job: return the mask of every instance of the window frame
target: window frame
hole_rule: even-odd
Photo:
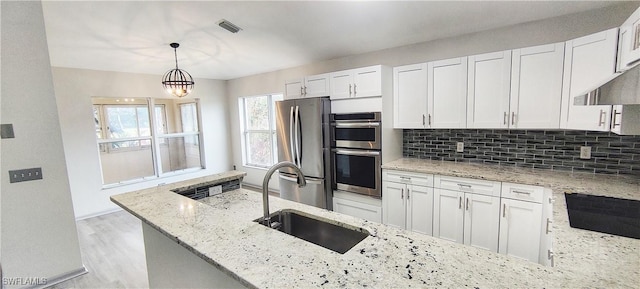
[[[258,95],[239,97],[238,101],[240,117],[240,129],[242,153],[242,165],[246,167],[266,170],[278,162],[278,154],[276,128],[275,106],[275,102],[283,99],[283,93],[272,93],[270,94]],[[253,129],[249,128],[249,117],[247,116],[246,99],[265,97],[267,98],[268,112],[268,129]],[[268,134],[270,139],[269,143],[271,147],[270,152],[271,157],[268,165],[249,162],[250,157],[249,138],[249,134]]]

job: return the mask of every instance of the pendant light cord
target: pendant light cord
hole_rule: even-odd
[[[174,53],[176,65],[176,69],[178,69],[177,53],[177,48],[174,48]]]

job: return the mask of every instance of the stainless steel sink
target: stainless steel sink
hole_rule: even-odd
[[[264,222],[264,217],[254,220],[256,222],[290,235],[304,240],[334,251],[338,253],[343,254],[370,235],[368,231],[362,228],[348,226],[344,227],[333,224],[323,220],[315,216],[305,216],[304,213],[291,210],[281,210],[275,212],[270,215],[270,222]]]

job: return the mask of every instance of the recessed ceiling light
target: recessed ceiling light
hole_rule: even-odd
[[[234,24],[224,19],[223,19],[218,22],[218,24],[219,26],[233,33],[237,33],[238,32],[242,29]]]

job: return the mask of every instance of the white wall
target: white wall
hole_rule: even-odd
[[[497,51],[564,41],[619,26],[638,6],[638,2],[633,3],[627,2],[613,7],[544,20],[456,37],[383,50],[331,60],[314,63],[298,67],[230,80],[227,87],[231,125],[231,139],[233,148],[238,148],[233,151],[233,162],[239,169],[247,172],[244,182],[261,185],[265,170],[261,170],[242,167],[242,153],[240,149],[240,133],[237,97],[257,95],[284,91],[284,81],[310,75],[380,64],[391,66],[396,66]],[[269,187],[276,188],[277,179],[273,178]]]
[[[58,115],[55,99],[41,4],[39,1],[1,1],[1,57],[2,63],[1,93],[2,113],[0,122],[14,124],[15,139],[2,139],[0,174],[1,221],[2,241],[0,247],[4,277],[46,278],[50,281],[65,274],[84,271],[82,264],[69,184]],[[42,167],[43,180],[9,183],[8,170]]]
[[[88,217],[119,209],[108,199],[112,195],[154,186],[160,183],[168,183],[186,179],[231,170],[231,164],[228,116],[228,106],[225,88],[225,81],[200,79],[195,79],[196,85],[192,93],[187,97],[200,99],[205,163],[206,169],[195,173],[180,175],[169,178],[159,179],[107,189],[102,189],[100,165],[94,130],[92,104],[91,97],[139,97],[164,98],[168,97],[161,87],[161,75],[149,75],[54,67],[52,70],[64,146],[69,173],[69,179],[76,218]]]

